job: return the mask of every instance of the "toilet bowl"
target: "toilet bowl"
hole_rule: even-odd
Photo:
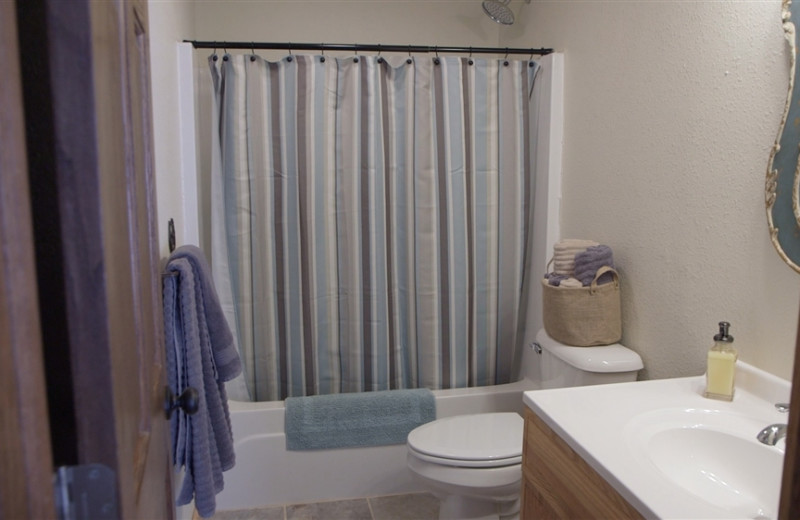
[[[519,495],[521,483],[522,437],[524,425],[522,418],[517,413],[486,413],[443,418],[418,427],[409,434],[407,459],[408,467],[417,479],[426,484],[432,493],[440,499],[440,519],[481,519],[516,518],[519,512]]]
[[[524,422],[517,413],[482,413],[441,418],[418,427],[409,433],[407,445],[407,464],[413,476],[441,501],[439,519],[444,520],[513,520],[519,518],[519,499],[521,488],[521,468]],[[540,330],[536,338],[536,350],[541,356],[539,380],[543,388],[598,384],[634,381],[643,364],[638,354],[618,344],[596,347],[574,347],[561,344]]]

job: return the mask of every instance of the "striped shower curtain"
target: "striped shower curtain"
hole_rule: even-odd
[[[523,331],[525,268],[530,238],[533,199],[531,93],[538,66],[537,62],[453,57],[356,57],[290,56],[273,63],[254,55],[228,55],[222,60],[209,60],[215,93],[212,193],[212,259],[217,287],[228,309],[244,361],[246,385],[252,400],[276,400],[291,396],[423,387],[436,389],[508,383]]]

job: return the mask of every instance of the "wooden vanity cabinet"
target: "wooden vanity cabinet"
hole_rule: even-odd
[[[632,506],[541,419],[526,407],[523,452],[523,475],[521,515],[522,520],[563,519],[640,519],[644,518]]]

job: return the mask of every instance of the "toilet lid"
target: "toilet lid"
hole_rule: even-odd
[[[473,462],[480,466],[492,465],[497,466],[515,464],[521,461],[524,423],[523,419],[516,413],[488,413],[484,414],[463,415],[444,418],[419,426],[408,434],[408,446],[419,454],[427,455],[426,459],[436,458],[455,463],[459,461],[464,462]]]

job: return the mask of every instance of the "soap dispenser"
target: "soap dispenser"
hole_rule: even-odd
[[[732,401],[734,392],[734,385],[735,365],[737,358],[737,352],[732,346],[734,339],[729,333],[730,324],[726,322],[719,322],[719,334],[714,336],[714,345],[708,353],[707,361],[706,386],[704,396],[709,398]]]

